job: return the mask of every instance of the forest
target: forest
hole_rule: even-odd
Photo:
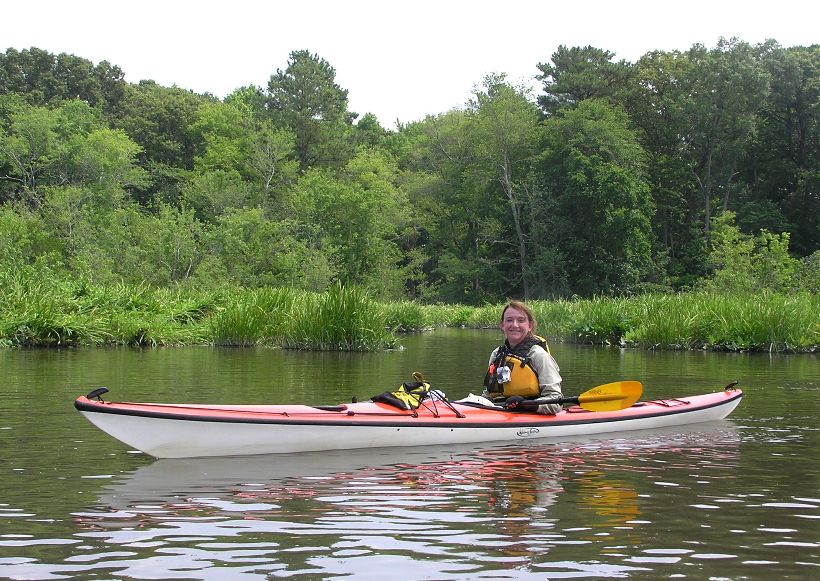
[[[804,310],[813,311],[820,285],[820,130],[820,45],[783,47],[773,40],[757,45],[721,37],[713,48],[695,44],[687,51],[651,51],[632,64],[599,47],[561,47],[532,70],[540,91],[510,84],[502,72],[479,79],[468,102],[387,130],[372,113],[349,111],[347,90],[336,83],[334,67],[318,54],[295,49],[263,86],[244,85],[223,99],[145,80],[129,84],[119,66],[35,48],[0,52],[0,274],[5,294],[0,309],[9,328],[0,338],[18,335],[53,306],[35,305],[46,295],[84,300],[95,289],[128,289],[133,298],[151,292],[209,292],[222,297],[272,288],[313,294],[351,288],[383,303],[485,307],[512,298],[539,301],[595,300],[708,292],[745,297],[807,295]],[[817,346],[817,316],[811,314],[799,342],[811,349]]]

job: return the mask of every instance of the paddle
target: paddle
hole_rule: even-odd
[[[637,381],[618,381],[597,386],[575,397],[546,398],[526,401],[527,407],[548,404],[575,404],[587,410],[594,411],[617,411],[631,406],[640,398],[642,391],[642,384]]]

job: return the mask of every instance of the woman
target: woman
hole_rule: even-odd
[[[492,352],[484,382],[485,388],[484,396],[493,399],[506,398],[506,407],[547,414],[557,414],[561,409],[561,404],[534,404],[531,400],[545,397],[550,398],[562,397],[561,384],[562,380],[557,363],[551,355],[544,339],[535,335],[536,321],[529,307],[519,301],[510,301],[502,310],[500,327],[505,336],[505,343]]]

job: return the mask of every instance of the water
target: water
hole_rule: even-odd
[[[729,421],[566,442],[530,441],[524,444],[415,448],[237,458],[156,460],[129,449],[91,426],[72,407],[73,398],[103,384],[111,389],[110,399],[199,402],[328,404],[366,398],[408,380],[417,369],[453,399],[479,390],[486,359],[499,334],[485,331],[449,330],[405,338],[403,351],[369,354],[284,352],[266,349],[210,349],[1,351],[3,410],[0,416],[0,579],[331,579],[588,579],[615,578],[808,579],[820,575],[820,480],[819,445],[820,370],[815,356],[764,355],[643,351],[552,345],[570,395],[616,379],[641,379],[647,398],[683,396],[716,390],[736,378],[747,395]]]

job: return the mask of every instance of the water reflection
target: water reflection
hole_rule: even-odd
[[[507,575],[522,578],[571,574],[619,575],[642,568],[624,558],[643,542],[640,527],[655,516],[644,515],[644,505],[655,495],[667,493],[655,473],[655,464],[668,466],[677,456],[700,457],[704,470],[716,470],[727,478],[736,463],[740,435],[728,422],[687,429],[675,428],[626,434],[616,439],[534,444],[526,447],[501,446],[377,450],[366,455],[349,453],[261,456],[257,457],[157,460],[105,486],[96,510],[75,514],[79,538],[139,553],[149,546],[176,555],[174,562],[193,578],[227,565],[260,575],[286,574],[325,577],[370,572],[374,578],[476,578]],[[591,565],[580,546],[604,543],[616,546],[601,553],[612,562]],[[683,487],[686,474],[674,484]],[[664,479],[675,478],[664,470]]]

